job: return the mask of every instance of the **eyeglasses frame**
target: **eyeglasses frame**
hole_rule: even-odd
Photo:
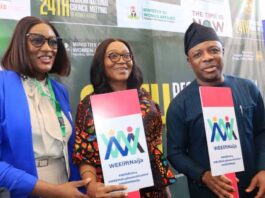
[[[104,57],[108,57],[109,59],[112,63],[116,63],[120,61],[121,57],[122,57],[123,60],[127,63],[133,60],[133,55],[131,53],[127,53],[121,54],[114,52],[116,53],[111,53]],[[115,54],[119,55],[119,59],[117,61],[113,61],[110,57],[111,54]],[[126,61],[124,58],[124,55],[128,55],[126,54],[130,54],[130,60]]]
[[[37,35],[43,37],[45,41],[42,45],[38,46],[35,45],[31,43],[34,47],[39,48],[41,48],[45,43],[46,42],[47,42],[50,48],[54,49],[58,49],[60,45],[61,43],[62,45],[62,39],[61,37],[51,37],[47,38],[43,35],[38,33],[30,33],[30,32],[26,34],[27,39],[28,38],[32,35]],[[56,48],[52,46],[51,46],[49,42],[50,42],[51,38],[53,39],[55,38],[57,41],[57,46]]]

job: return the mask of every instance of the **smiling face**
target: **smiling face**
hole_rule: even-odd
[[[131,54],[129,50],[125,44],[119,41],[115,41],[111,43],[110,43],[106,50],[104,61],[104,64],[105,74],[111,87],[112,87],[113,89],[115,84],[119,84],[125,86],[127,86],[127,81],[131,73],[133,65],[133,61],[128,56]],[[118,59],[117,56],[121,58]]]
[[[223,67],[223,49],[222,44],[218,41],[207,41],[200,43],[189,50],[187,59],[191,66],[196,76],[197,80],[200,85],[206,85],[208,86],[217,85],[223,82],[224,78],[222,73]]]
[[[47,40],[45,42],[42,46],[38,47],[34,46],[32,42],[30,37],[28,37],[27,40],[27,46],[30,62],[31,63],[33,72],[35,76],[38,80],[41,80],[45,78],[45,74],[49,72],[52,68],[57,53],[57,49],[53,48],[48,44]],[[33,34],[38,34],[44,36],[46,39],[56,37],[55,33],[49,25],[42,23],[35,25],[30,29],[28,33]]]

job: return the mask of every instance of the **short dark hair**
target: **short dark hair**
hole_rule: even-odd
[[[131,73],[127,81],[127,88],[130,89],[135,89],[133,88],[139,89],[141,86],[143,82],[143,78],[142,73],[140,69],[137,65],[134,58],[132,49],[130,45],[127,41],[120,39],[108,38],[101,42],[98,46],[94,55],[91,66],[90,73],[90,78],[94,89],[94,93],[98,94],[101,93],[105,93],[112,92],[111,86],[109,85],[107,77],[106,77],[104,64],[105,54],[108,46],[113,42],[117,41],[121,42],[125,44],[132,56],[133,65]]]
[[[12,70],[30,77],[35,77],[33,68],[28,57],[28,53],[26,39],[26,35],[30,29],[34,26],[38,24],[46,24],[51,27],[57,37],[60,37],[59,34],[53,25],[47,21],[33,16],[28,16],[21,19],[17,24],[13,33],[11,40],[7,49],[3,56],[1,63],[3,68],[7,70]],[[49,73],[55,73],[61,76],[69,76],[71,69],[70,61],[67,55],[66,49],[62,43],[58,47],[57,52],[53,66]]]

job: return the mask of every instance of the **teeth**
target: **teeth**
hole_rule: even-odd
[[[127,70],[127,68],[116,68],[116,70]]]
[[[46,56],[43,56],[39,58],[43,59],[52,59],[50,57]]]
[[[44,63],[50,63],[52,59],[52,57],[48,56],[42,56],[38,58],[41,60],[39,61],[42,61]]]
[[[41,56],[38,58],[43,59],[51,59],[53,57],[49,56]]]

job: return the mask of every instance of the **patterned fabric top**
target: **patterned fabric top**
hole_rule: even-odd
[[[141,197],[166,197],[164,191],[164,186],[170,185],[176,181],[176,180],[172,172],[169,168],[168,163],[162,152],[159,150],[158,146],[162,141],[162,123],[160,111],[158,105],[153,102],[149,93],[147,93],[143,88],[138,91],[139,96],[140,106],[143,119],[144,127],[146,135],[147,145],[149,150],[149,154],[155,187],[151,187],[143,189],[141,189]],[[103,178],[96,136],[90,100],[90,94],[81,101],[79,105],[77,110],[76,123],[76,141],[75,143],[73,159],[75,164],[86,163],[95,167],[97,174],[97,182],[103,182]]]

